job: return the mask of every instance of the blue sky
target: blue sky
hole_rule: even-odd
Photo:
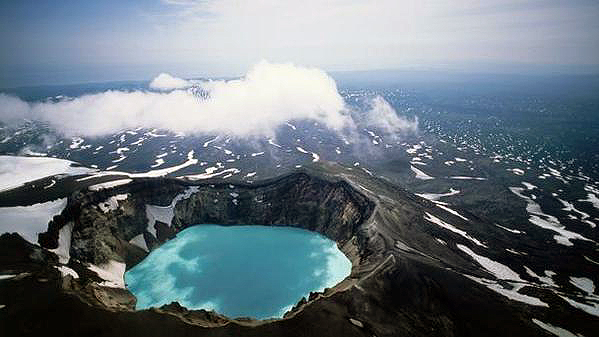
[[[329,71],[381,69],[454,69],[470,71],[517,69],[572,70],[596,69],[599,62],[599,2],[587,0],[560,1],[512,0],[473,1],[469,0],[441,1],[356,0],[252,1],[226,0],[65,1],[1,1],[0,7],[0,87],[57,83],[58,84],[96,81],[149,79],[161,72],[169,72],[182,77],[240,75],[261,59],[318,67]]]

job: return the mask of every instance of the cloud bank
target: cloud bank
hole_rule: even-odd
[[[149,87],[156,90],[168,90],[188,88],[188,87],[192,86],[192,82],[179,78],[178,78],[166,73],[161,73],[155,78],[150,82]]]
[[[161,74],[150,83],[150,87],[158,91],[109,91],[56,101],[49,101],[29,103],[8,95],[0,94],[0,119],[6,122],[21,118],[43,121],[67,136],[100,136],[131,128],[141,127],[167,129],[174,132],[227,134],[241,137],[267,135],[272,136],[278,126],[290,120],[312,119],[336,131],[355,129],[356,121],[352,116],[360,114],[359,120],[366,120],[369,126],[379,126],[388,131],[399,132],[415,128],[415,124],[399,117],[391,106],[381,97],[374,98],[370,110],[358,114],[347,106],[337,89],[335,81],[320,69],[302,67],[291,64],[272,64],[264,61],[257,64],[241,79],[226,81],[189,81],[166,74]]]

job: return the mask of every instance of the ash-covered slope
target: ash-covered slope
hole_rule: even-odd
[[[546,335],[557,326],[591,337],[599,326],[599,319],[593,315],[594,291],[582,297],[564,285],[564,276],[543,273],[546,267],[530,260],[526,266],[522,256],[505,253],[506,249],[550,256],[571,251],[543,252],[534,242],[514,238],[495,225],[470,213],[426,200],[360,170],[323,163],[283,177],[252,183],[216,179],[193,182],[181,179],[145,178],[97,191],[79,190],[70,195],[66,209],[51,222],[39,239],[42,249],[26,242],[16,235],[1,236],[2,273],[17,276],[0,281],[0,303],[7,306],[0,310],[1,329],[8,335],[35,335],[52,332],[74,335],[122,336],[129,335],[159,336],[170,335],[224,336],[465,336]],[[188,226],[202,223],[235,224],[289,225],[316,231],[336,241],[353,264],[351,276],[335,287],[301,300],[282,320],[256,321],[249,319],[231,319],[212,312],[187,310],[175,303],[158,309],[134,311],[135,298],[124,288],[122,273],[137,263],[154,248]],[[571,237],[590,256],[597,258],[596,242]],[[573,310],[570,301],[588,306],[587,310]]]

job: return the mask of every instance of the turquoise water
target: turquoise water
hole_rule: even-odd
[[[188,308],[213,310],[230,317],[248,316],[260,319],[280,317],[300,299],[311,291],[321,291],[326,287],[332,287],[350,274],[352,264],[337,247],[336,243],[314,232],[288,227],[199,225],[189,228],[177,234],[176,238],[169,241],[149,254],[141,263],[125,273],[125,281],[129,290],[137,297],[137,309],[156,307],[175,301]]]

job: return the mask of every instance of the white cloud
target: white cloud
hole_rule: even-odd
[[[366,118],[365,122],[366,126],[373,126],[381,129],[390,134],[400,134],[406,131],[416,132],[418,127],[418,119],[409,120],[397,114],[394,108],[381,96],[376,96],[370,101],[371,109],[365,114]]]
[[[109,134],[123,129],[141,127],[168,129],[175,132],[196,133],[215,133],[228,134],[242,137],[260,135],[272,136],[279,125],[289,120],[302,119],[312,119],[338,132],[354,128],[353,114],[368,123],[395,132],[413,129],[415,125],[398,117],[392,107],[381,97],[374,98],[371,110],[364,113],[357,113],[348,108],[338,91],[335,81],[320,69],[302,67],[291,64],[273,64],[263,61],[256,65],[241,79],[226,81],[193,81],[194,88],[158,92],[138,91],[110,91],[82,96],[57,102],[47,102],[26,103],[15,97],[0,94],[0,119],[22,117],[46,122],[65,135],[94,136]],[[173,88],[191,82],[162,74],[152,81],[156,88]],[[208,93],[208,97],[200,97],[194,93],[199,90]]]
[[[162,90],[166,90],[181,89],[189,87],[192,85],[192,82],[179,78],[178,78],[166,73],[160,73],[157,77],[153,79],[149,85],[151,89]]]
[[[5,123],[9,123],[10,124],[18,122],[24,118],[28,118],[29,107],[27,103],[23,101],[16,97],[7,95],[3,93],[0,93],[0,120]]]

